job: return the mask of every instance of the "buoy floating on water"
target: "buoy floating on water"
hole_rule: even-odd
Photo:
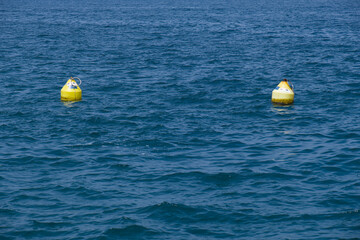
[[[284,78],[272,92],[272,102],[278,104],[292,104],[294,101],[294,95],[293,87],[292,83],[290,87],[289,82],[289,80],[285,79]]]
[[[70,78],[66,83],[61,90],[61,100],[64,101],[77,101],[81,100],[82,96],[82,92],[80,88],[81,83],[81,79],[76,77],[75,78],[71,77]],[[76,79],[80,80],[79,81],[79,86],[75,80]]]

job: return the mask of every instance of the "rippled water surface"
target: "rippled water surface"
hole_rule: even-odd
[[[223,1],[216,0],[174,1],[169,0],[101,1],[35,1],[5,0],[0,2],[0,235],[2,239],[360,239],[360,2],[355,0]],[[295,103],[290,106],[275,106],[270,103],[271,92],[283,77],[290,79],[295,87]],[[60,102],[60,90],[70,76],[82,78],[83,101],[78,102]]]

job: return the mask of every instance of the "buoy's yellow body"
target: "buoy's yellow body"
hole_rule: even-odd
[[[77,101],[81,100],[82,96],[82,92],[79,86],[73,78],[70,78],[61,90],[61,100],[64,101]]]
[[[273,103],[282,104],[292,104],[294,101],[294,92],[292,87],[290,87],[290,86],[287,79],[284,79],[284,80],[280,82],[276,88],[272,91],[272,101]]]

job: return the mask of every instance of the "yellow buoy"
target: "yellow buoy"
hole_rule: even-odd
[[[80,83],[79,85],[77,83],[72,76],[63,87],[61,90],[61,100],[64,101],[77,101],[81,100],[82,96],[82,92],[79,86],[81,84],[81,79],[74,77],[80,81]]]
[[[294,101],[294,95],[293,86],[291,86],[289,85],[289,81],[286,79],[284,79],[284,80],[280,82],[276,88],[272,91],[272,101],[273,103],[282,104],[292,104]]]

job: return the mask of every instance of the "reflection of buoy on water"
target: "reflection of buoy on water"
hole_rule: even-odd
[[[294,101],[294,97],[293,86],[291,86],[290,87],[289,82],[287,79],[283,79],[278,85],[272,92],[272,101],[273,103],[282,104],[292,104]]]
[[[79,85],[76,82],[72,76],[63,87],[61,90],[61,100],[64,101],[77,101],[81,100],[82,96],[82,92],[79,86],[82,84],[81,83],[81,79],[74,77],[80,81]]]

